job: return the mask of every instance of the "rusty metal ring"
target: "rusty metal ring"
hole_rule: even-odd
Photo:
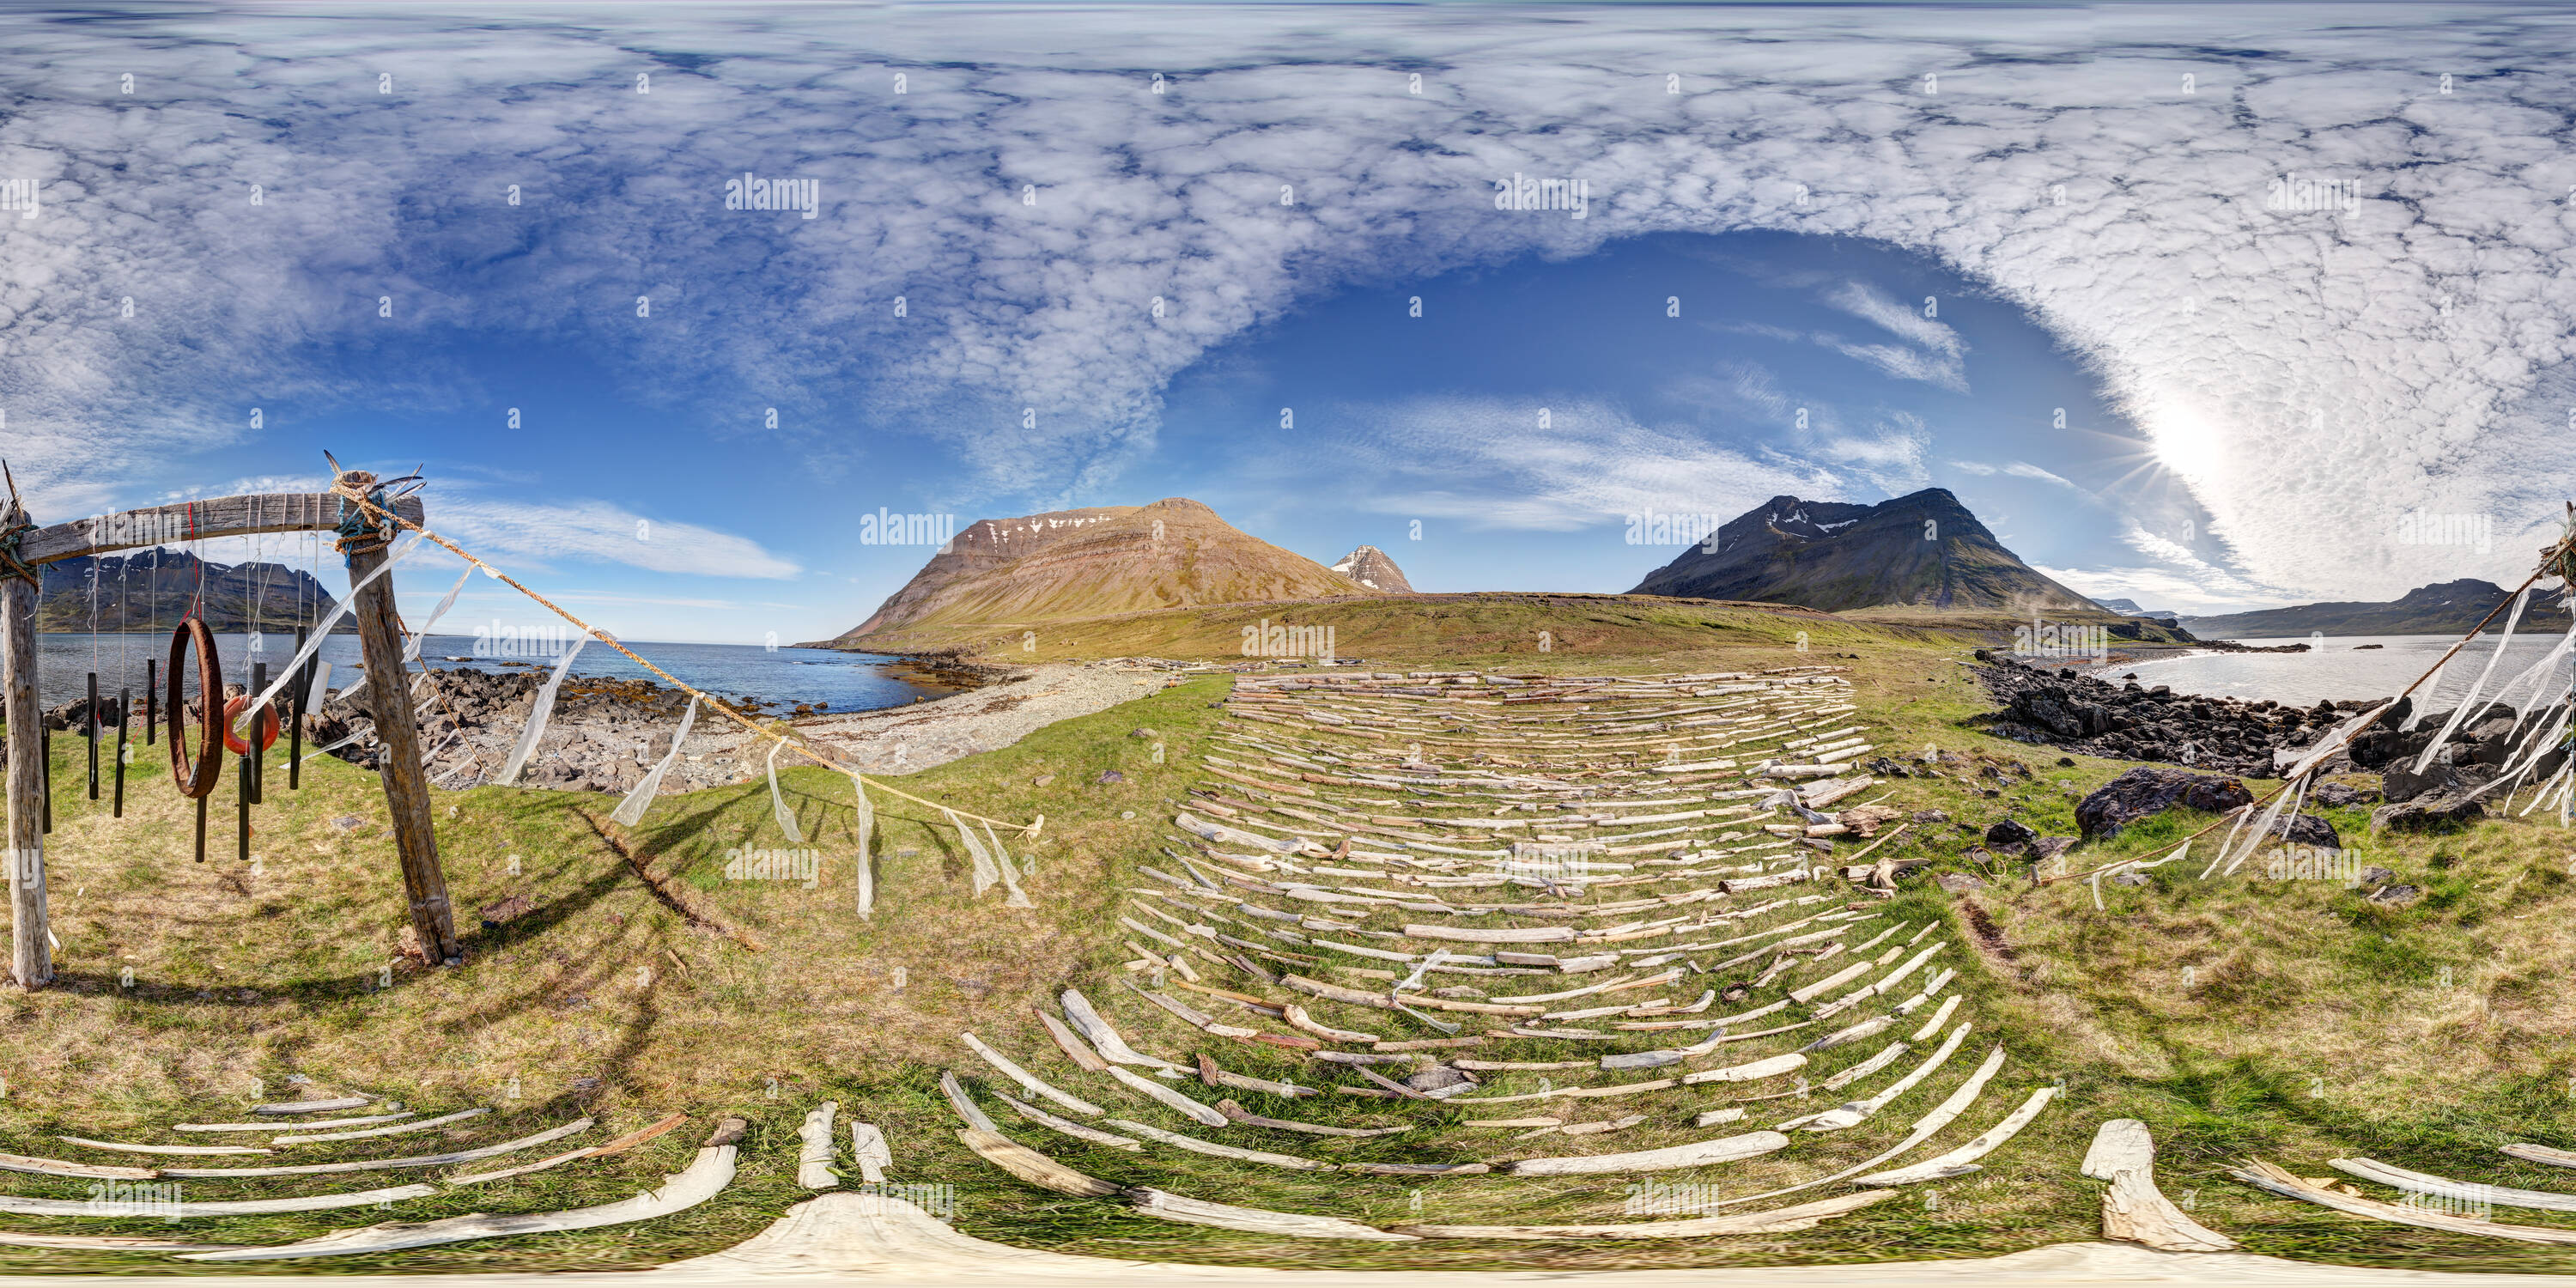
[[[223,747],[220,720],[223,685],[220,664],[211,630],[202,619],[190,617],[173,630],[166,668],[172,779],[183,797],[199,800],[211,794],[221,777]],[[191,647],[195,649],[201,699],[198,750],[192,759],[188,751],[187,728],[188,719],[181,665]]]

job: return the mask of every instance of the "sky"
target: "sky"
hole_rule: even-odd
[[[1191,495],[1254,534],[1327,563],[1363,541],[1388,550],[1420,589],[1624,590],[1679,550],[1626,544],[1627,517],[1647,510],[1728,518],[1776,494],[1862,502],[1947,486],[2029,562],[2081,591],[2189,613],[2396,594],[2461,575],[2517,583],[2576,478],[2576,287],[2563,266],[2576,230],[2576,14],[2500,7],[1386,7],[624,6],[404,9],[316,5],[5,12],[0,39],[0,450],[45,522],[184,497],[322,486],[322,451],[388,474],[423,469],[432,526],[622,637],[749,643],[822,638],[857,624],[931,552],[862,542],[862,513],[991,517]],[[528,623],[539,609],[478,578],[452,620]],[[400,573],[404,598],[445,593],[454,560],[423,554]],[[728,182],[791,191],[781,209],[728,209]],[[307,539],[205,551],[318,562]],[[1540,178],[1580,184],[1578,209],[1521,200]]]

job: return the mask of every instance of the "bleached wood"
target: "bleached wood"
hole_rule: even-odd
[[[2483,1220],[2441,1212],[2424,1207],[2409,1207],[2356,1197],[2317,1187],[2273,1165],[2249,1158],[2243,1168],[2230,1169],[2230,1175],[2249,1185],[2285,1197],[2298,1199],[2350,1214],[2390,1223],[2540,1244],[2576,1245],[2576,1229],[2526,1226]]]
[[[156,1219],[194,1219],[210,1217],[344,1209],[403,1201],[437,1193],[436,1187],[422,1183],[360,1192],[318,1195],[293,1198],[205,1202],[189,1201],[158,1205],[148,1215]],[[120,1214],[85,1200],[62,1200],[0,1195],[0,1211],[23,1215],[113,1217]]]
[[[1566,1157],[1519,1160],[1501,1168],[1514,1176],[1580,1175],[1605,1172],[1656,1171],[1712,1165],[1774,1152],[1788,1145],[1788,1137],[1777,1132],[1763,1131],[1645,1151],[1582,1157]]]
[[[21,558],[39,565],[65,559],[200,539],[298,531],[327,531],[336,527],[341,501],[335,494],[324,492],[237,495],[124,511],[63,522],[28,533],[21,543]],[[404,497],[388,508],[416,524],[425,520],[419,497]]]
[[[315,1135],[283,1136],[272,1138],[271,1145],[291,1145],[377,1138],[423,1131],[491,1113],[489,1107],[479,1107],[435,1118],[389,1126]]]
[[[1126,1192],[1131,1205],[1141,1215],[1172,1221],[1288,1237],[1385,1242],[1415,1241],[1417,1236],[1390,1232],[1343,1219],[1236,1206],[1189,1198],[1150,1187],[1137,1187]]]
[[[2561,1212],[2576,1212],[2576,1195],[2466,1182],[2405,1169],[2365,1159],[2329,1159],[2329,1165],[2346,1173],[2392,1187],[2442,1197],[2480,1201],[2493,1205]]]
[[[11,921],[11,977],[22,989],[41,989],[54,979],[47,882],[43,846],[44,784],[48,734],[42,717],[38,680],[40,658],[35,627],[38,587],[21,578],[0,578],[0,722],[6,723],[6,836],[0,839],[0,878],[8,887]],[[0,510],[0,525],[13,524],[24,515],[12,504]]]
[[[966,1128],[958,1131],[958,1139],[979,1156],[1012,1175],[1042,1188],[1079,1197],[1106,1197],[1120,1192],[1120,1187],[1068,1168],[995,1132]]]
[[[2515,1142],[2500,1147],[2500,1151],[2513,1157],[2554,1166],[2576,1168],[2576,1153],[2527,1143]]]
[[[1136,1074],[1122,1067],[1114,1066],[1107,1071],[1110,1076],[1133,1090],[1206,1126],[1225,1127],[1228,1121],[1218,1111],[1173,1089]]]
[[[1981,1169],[1974,1162],[2007,1142],[2040,1113],[2057,1092],[2056,1087],[2043,1087],[2033,1091],[2026,1101],[1993,1128],[1959,1147],[1936,1157],[1908,1167],[1875,1173],[1859,1178],[1856,1183],[1902,1185],[1949,1178]]]
[[[320,1130],[328,1128],[370,1126],[417,1117],[417,1110],[363,1117],[316,1121],[296,1125],[298,1129]],[[171,1130],[183,1132],[216,1133],[243,1132],[276,1132],[282,1130],[283,1124],[272,1122],[197,1124],[173,1124]],[[391,1107],[399,1110],[399,1104]]]
[[[538,1172],[585,1158],[612,1156],[659,1137],[686,1121],[688,1115],[676,1112],[652,1124],[599,1145],[575,1150],[516,1167],[446,1178],[449,1185],[481,1183]],[[519,1141],[467,1153],[468,1157],[479,1158],[528,1146],[589,1125],[592,1120],[585,1118],[567,1127]]]
[[[1056,1088],[1035,1076],[984,1043],[970,1031],[960,1035],[965,1045],[997,1070],[1030,1091],[1076,1112],[1095,1117],[1106,1112],[1101,1107]]]
[[[2235,1242],[2198,1224],[2163,1196],[2153,1179],[2154,1144],[2145,1123],[2134,1119],[2111,1119],[2100,1125],[2080,1167],[2083,1175],[2110,1182],[2102,1198],[2103,1237],[2172,1252],[2219,1252],[2236,1248]]]
[[[55,1249],[112,1251],[167,1252],[214,1251],[241,1245],[197,1243],[141,1237],[56,1235],[0,1231],[0,1245]]]
[[[359,1108],[376,1102],[380,1098],[371,1094],[359,1094],[325,1100],[261,1104],[253,1106],[249,1112],[255,1115],[272,1116],[298,1116],[311,1113],[340,1111]]]
[[[1303,1171],[1336,1171],[1333,1164],[1305,1158],[1222,1145],[1128,1120],[1112,1118],[1105,1120],[1109,1125],[1170,1146],[1206,1155]]]
[[[1216,1106],[1230,1121],[1246,1125],[1320,1136],[1352,1138],[1361,1138],[1400,1134],[1413,1130],[1412,1126],[1368,1129],[1350,1128],[1267,1117],[1250,1113],[1232,1099],[1223,1099]]]
[[[1103,1058],[1113,1063],[1178,1072],[1183,1072],[1178,1065],[1134,1050],[1099,1013],[1079,990],[1066,989],[1059,999],[1067,1019],[1078,1032],[1091,1043]]]
[[[133,1144],[103,1141],[66,1135],[55,1138],[63,1142],[103,1151],[155,1155],[200,1156],[225,1155],[268,1155],[275,1152],[271,1149],[254,1147]]]
[[[1676,1239],[1782,1233],[1811,1228],[1819,1223],[1896,1196],[1897,1190],[1874,1189],[1779,1209],[1675,1221],[1580,1225],[1484,1226],[1406,1225],[1394,1229],[1427,1238],[1522,1240],[1599,1239]]]
[[[497,1216],[480,1214],[423,1222],[391,1222],[284,1245],[188,1255],[183,1259],[210,1261],[299,1258],[388,1251],[502,1237],[593,1228],[661,1218],[702,1204],[727,1187],[735,1173],[736,1145],[702,1147],[686,1170],[666,1177],[662,1188],[609,1204],[555,1212]]]
[[[1109,1065],[1062,1021],[1041,1009],[1031,1008],[1061,1049],[1081,1069],[1092,1072],[1103,1072]]]
[[[970,1128],[998,1135],[998,1127],[970,1097],[952,1071],[943,1071],[940,1080],[941,1089],[953,1109]]]
[[[42,1175],[90,1179],[120,1179],[133,1180],[152,1179],[160,1174],[158,1169],[150,1168],[71,1162],[0,1153],[0,1170]]]
[[[963,1234],[910,1201],[884,1194],[836,1190],[798,1204],[754,1238],[725,1251],[681,1261],[636,1278],[713,1285],[741,1285],[788,1277],[861,1276],[889,1283],[938,1282],[967,1277],[994,1282],[1027,1284],[1060,1277],[1125,1283],[1149,1268],[1144,1263],[1062,1255],[986,1241]]]
[[[470,1150],[423,1156],[315,1164],[224,1168],[188,1168],[170,1167],[161,1169],[162,1176],[201,1179],[269,1176],[329,1174],[428,1166],[441,1166],[470,1162],[552,1142],[588,1129],[595,1120],[584,1118],[525,1138]]]
[[[808,1113],[799,1128],[800,1147],[797,1183],[806,1189],[821,1190],[837,1187],[838,1179],[832,1168],[836,1155],[836,1138],[832,1130],[839,1102],[826,1100]]]
[[[1094,1144],[1130,1151],[1142,1150],[1139,1142],[1059,1117],[1033,1105],[997,1091],[993,1095],[1024,1118],[1055,1131]]]

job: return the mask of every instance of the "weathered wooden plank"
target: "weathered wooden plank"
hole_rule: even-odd
[[[379,1205],[436,1194],[436,1186],[416,1184],[369,1191],[278,1199],[154,1204],[151,1211],[142,1215],[170,1219],[190,1219],[223,1216],[330,1210]],[[23,1215],[108,1217],[134,1215],[120,1211],[117,1203],[96,1203],[85,1199],[48,1199],[0,1195],[0,1211]]]
[[[808,1189],[821,1190],[834,1188],[838,1181],[831,1167],[836,1155],[836,1139],[833,1132],[833,1121],[839,1108],[837,1101],[824,1101],[808,1114],[799,1129],[800,1143],[798,1184]]]
[[[1649,1150],[1605,1155],[1529,1159],[1513,1162],[1503,1169],[1513,1175],[1529,1176],[1573,1175],[1620,1171],[1654,1171],[1703,1166],[1758,1156],[1786,1147],[1790,1138],[1777,1132],[1759,1131],[1736,1136]]]
[[[411,702],[389,688],[390,679],[404,674],[403,643],[390,576],[367,579],[388,558],[385,547],[355,550],[348,557],[348,573],[357,589],[353,606],[369,680],[378,689],[369,709],[384,758],[382,778],[411,918],[420,951],[431,965],[461,965],[463,951],[456,934],[449,894],[438,853],[426,769],[422,762]],[[343,477],[361,488],[375,480],[360,471]]]
[[[974,1152],[1011,1175],[1039,1187],[1078,1197],[1106,1197],[1120,1192],[1120,1187],[1068,1168],[1038,1152],[991,1131],[967,1128],[958,1130],[958,1139]]]
[[[238,495],[171,504],[84,518],[42,528],[28,534],[21,543],[22,558],[39,565],[64,559],[209,538],[298,531],[328,531],[337,526],[342,501],[337,495],[324,492]],[[425,521],[419,497],[404,497],[389,508],[415,524]]]
[[[1918,1164],[1862,1177],[1855,1183],[1873,1185],[1906,1184],[1950,1178],[1980,1169],[1974,1162],[2008,1141],[2039,1114],[2056,1093],[2056,1087],[2043,1087],[2034,1091],[2025,1102],[1994,1127],[1960,1147]]]
[[[418,1110],[361,1117],[317,1121],[295,1124],[296,1130],[370,1126],[417,1117]],[[204,1124],[172,1124],[173,1131],[209,1133],[222,1132],[276,1132],[283,1129],[279,1122],[260,1122]],[[398,1110],[399,1104],[388,1107]]]
[[[42,834],[47,740],[38,699],[38,659],[35,618],[38,587],[25,579],[0,577],[0,670],[6,697],[0,697],[0,717],[7,723],[7,834],[0,861],[5,866],[10,898],[12,936],[11,977],[24,989],[42,988],[53,979]],[[24,521],[24,512],[13,506],[0,515],[0,528]]]
[[[327,1174],[447,1165],[475,1161],[551,1142],[588,1129],[595,1121],[587,1117],[523,1138],[476,1149],[423,1156],[298,1165],[199,1169],[174,1167],[161,1169],[162,1176],[204,1179]]]
[[[1390,1232],[1342,1219],[1235,1206],[1188,1198],[1150,1187],[1138,1187],[1125,1192],[1138,1214],[1172,1221],[1290,1237],[1390,1242],[1415,1241],[1416,1236]]]
[[[343,1132],[279,1136],[271,1139],[271,1145],[293,1145],[376,1138],[422,1131],[489,1114],[493,1111],[487,1107],[479,1107],[420,1121]]]
[[[970,1031],[960,1035],[965,1045],[994,1068],[1033,1093],[1044,1097],[1078,1113],[1096,1117],[1106,1112],[1102,1107],[1065,1092],[1040,1079],[983,1042]]]
[[[2154,1144],[2145,1123],[2134,1119],[2111,1119],[2101,1124],[2080,1168],[2085,1176],[2110,1182],[2102,1198],[2103,1237],[2172,1252],[2216,1252],[2236,1249],[2237,1243],[2193,1221],[2161,1194],[2153,1179]]]
[[[1109,1125],[1170,1146],[1206,1155],[1302,1171],[1332,1171],[1337,1169],[1331,1163],[1299,1157],[1217,1144],[1130,1120],[1110,1118],[1104,1121]]]
[[[0,1170],[52,1176],[95,1179],[149,1180],[160,1175],[158,1169],[150,1168],[80,1163],[0,1153]]]
[[[66,1143],[104,1151],[156,1155],[206,1156],[211,1155],[269,1155],[275,1151],[265,1148],[237,1146],[159,1145],[112,1142],[63,1135],[56,1138]]]
[[[2230,1175],[2247,1184],[2284,1197],[2298,1199],[2354,1215],[2396,1224],[2535,1243],[2562,1245],[2576,1244],[2576,1230],[2503,1223],[2437,1211],[2430,1206],[2411,1207],[2351,1196],[2314,1186],[2284,1170],[2259,1160],[2248,1159],[2244,1168],[2230,1169]]]
[[[255,1115],[284,1117],[323,1112],[335,1112],[362,1107],[376,1102],[380,1098],[371,1094],[360,1093],[354,1095],[324,1100],[262,1104],[253,1106],[249,1112]],[[280,1129],[272,1125],[271,1130]]]
[[[1526,1240],[1566,1240],[1672,1239],[1781,1233],[1812,1228],[1815,1224],[1896,1196],[1897,1190],[1875,1189],[1780,1209],[1674,1221],[1585,1225],[1485,1226],[1405,1225],[1394,1229],[1428,1238]]]

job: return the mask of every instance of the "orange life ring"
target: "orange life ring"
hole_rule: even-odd
[[[246,696],[229,699],[225,704],[223,720],[223,741],[227,750],[236,754],[247,754],[250,750],[246,741],[235,732],[235,719],[251,700]],[[260,747],[264,751],[275,744],[281,728],[274,706],[263,708],[258,730]]]

